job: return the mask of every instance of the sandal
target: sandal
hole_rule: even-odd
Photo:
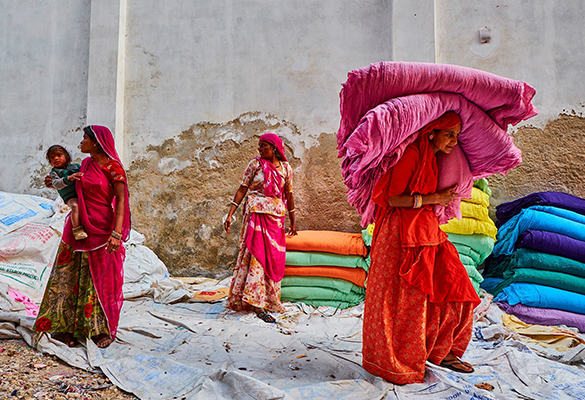
[[[446,368],[456,372],[463,373],[473,373],[474,369],[472,365],[457,358],[449,360],[443,360],[439,365]],[[467,368],[470,370],[467,370],[460,367],[462,366]]]
[[[264,322],[269,323],[275,323],[276,321],[274,317],[269,314],[264,310],[259,313],[257,313],[257,317],[263,320]]]
[[[112,341],[109,336],[105,334],[100,334],[102,335],[99,335],[93,339],[95,343],[98,348],[105,348],[109,346],[112,342]]]

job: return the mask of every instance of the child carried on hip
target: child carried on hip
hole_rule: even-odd
[[[71,219],[73,230],[73,234],[76,240],[81,240],[87,238],[88,236],[80,222],[78,206],[78,198],[75,186],[75,181],[80,179],[83,174],[79,172],[80,168],[80,164],[71,162],[71,157],[69,153],[63,146],[57,145],[53,145],[46,151],[46,157],[52,167],[50,174],[45,179],[45,186],[56,188],[63,201],[71,208]]]

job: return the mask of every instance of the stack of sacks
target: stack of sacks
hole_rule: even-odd
[[[495,224],[489,217],[488,213],[489,199],[491,192],[485,179],[481,179],[474,182],[471,199],[463,199],[461,202],[461,220],[455,219],[450,220],[447,224],[441,225],[441,229],[448,234],[450,240],[455,246],[459,254],[460,259],[467,271],[473,286],[479,295],[480,285],[483,279],[478,269],[491,253],[494,246],[495,238],[497,230]]]
[[[513,202],[503,204],[498,207],[496,213],[499,228],[492,258],[486,265],[485,280],[481,286],[496,296],[496,300],[505,311],[518,317],[524,322],[543,325],[564,325],[576,327],[585,333],[585,200],[568,194],[555,192],[541,192],[529,195]]]
[[[299,231],[297,236],[286,236],[286,260],[285,275],[281,283],[281,301],[302,302],[315,306],[329,306],[343,309],[355,306],[365,299],[366,274],[369,267],[369,263],[366,258],[368,254],[368,249],[361,234],[326,231]]]

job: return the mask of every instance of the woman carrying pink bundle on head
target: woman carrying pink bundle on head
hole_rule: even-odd
[[[282,139],[273,133],[267,133],[260,137],[258,146],[259,156],[250,161],[244,173],[244,178],[232,202],[223,227],[229,234],[233,214],[246,195],[248,196],[244,204],[242,232],[240,238],[240,248],[226,306],[235,311],[254,311],[260,319],[268,323],[275,323],[275,318],[266,311],[285,312],[280,300],[280,282],[284,276],[285,260],[285,216],[287,209],[290,220],[290,235],[297,235],[292,187],[292,170],[286,158]]]

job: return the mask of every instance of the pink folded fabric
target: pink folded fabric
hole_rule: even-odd
[[[535,89],[523,82],[499,76],[475,69],[453,65],[428,63],[392,62],[379,62],[366,67],[349,72],[340,95],[341,122],[338,134],[338,145],[340,156],[344,155],[342,145],[355,129],[366,112],[390,99],[415,94],[442,92],[459,93],[482,109],[494,122],[505,130],[509,124],[515,125],[521,121],[537,115],[538,111],[532,106],[531,101],[535,94]]]
[[[506,130],[508,123],[515,123],[534,116],[537,112],[530,102],[534,94],[534,89],[524,83],[467,68],[436,64],[406,63],[379,63],[360,70],[352,71],[341,93],[341,106],[342,118],[338,136],[339,157],[343,157],[341,168],[348,191],[348,200],[362,216],[362,226],[373,222],[376,206],[370,200],[373,187],[379,178],[400,159],[406,147],[415,140],[418,130],[448,111],[453,111],[459,114],[462,120],[462,131],[459,137],[459,144],[465,158],[456,152],[439,159],[440,182],[446,182],[445,172],[461,171],[460,188],[467,188],[472,180],[498,173],[504,174],[521,162],[521,153]],[[448,209],[434,208],[437,215],[444,221],[460,215],[455,204]],[[462,197],[467,197],[467,193],[461,193]]]

